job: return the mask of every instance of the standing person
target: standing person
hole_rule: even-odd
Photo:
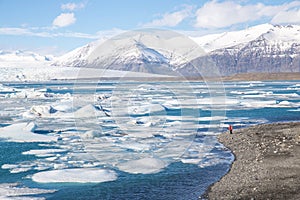
[[[234,133],[233,132],[233,128],[232,125],[229,125],[228,129],[229,129],[230,134]]]

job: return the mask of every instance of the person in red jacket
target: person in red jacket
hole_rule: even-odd
[[[228,129],[231,135],[233,133],[233,129],[232,125],[229,125]]]

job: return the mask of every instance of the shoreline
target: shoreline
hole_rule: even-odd
[[[227,132],[218,136],[218,141],[231,150],[235,158],[229,170],[220,180],[209,187],[201,199],[300,199],[300,122],[285,122],[283,123],[263,124],[235,130],[232,135]]]
[[[140,76],[142,77],[136,76],[113,76],[91,77],[59,78],[51,79],[42,81],[40,80],[30,80],[16,81],[0,80],[0,83],[30,83],[43,82],[47,83],[47,82],[51,83],[56,82],[76,82],[105,81],[123,81],[128,82],[126,81],[145,82],[158,82],[156,81],[163,82],[215,82],[213,81],[222,82],[237,82],[268,81],[300,81],[300,72],[279,72],[277,73],[242,73],[236,74],[229,76],[209,77],[203,76],[205,77],[196,77],[174,76],[163,75],[157,74],[153,74],[157,76]],[[129,71],[120,71],[125,73]]]

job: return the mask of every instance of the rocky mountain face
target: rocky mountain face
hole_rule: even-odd
[[[229,75],[238,73],[257,72],[300,72],[300,26],[275,26],[265,33],[264,33],[255,39],[245,44],[241,44],[234,46],[215,50],[209,53],[209,55],[216,64],[222,75]]]
[[[82,67],[89,67],[109,69],[172,75],[180,75],[192,77],[208,74],[219,69],[220,75],[226,76],[239,73],[258,72],[300,72],[300,26],[295,25],[283,26],[267,24],[263,24],[240,31],[229,32],[188,39],[176,36],[150,34],[148,35],[139,34],[133,37],[111,40],[108,42],[95,42],[73,51],[56,60],[53,64],[56,65]]]

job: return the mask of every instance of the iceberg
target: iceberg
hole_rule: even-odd
[[[20,123],[14,124],[1,128],[0,129],[0,138],[12,142],[48,142],[57,141],[58,138],[54,136],[45,135],[33,133],[36,128],[36,125],[32,122],[29,123]]]
[[[22,115],[25,117],[37,117],[35,116],[42,117],[50,117],[55,113],[58,111],[51,106],[47,105],[39,105],[37,106],[32,106],[29,111],[26,112]]]
[[[96,108],[96,107],[91,104],[89,104],[85,106],[80,108],[76,111],[74,113],[74,118],[96,118],[98,116],[106,117],[105,113],[104,112],[100,113],[102,112]]]
[[[21,153],[24,155],[35,155],[37,157],[46,157],[53,156],[58,153],[64,153],[68,151],[64,149],[37,149],[35,150],[31,150],[24,152]]]
[[[117,167],[122,171],[134,174],[151,174],[160,172],[161,170],[167,166],[167,163],[159,159],[153,158],[143,158],[141,159],[128,161],[120,164]]]
[[[41,183],[97,183],[113,181],[117,179],[117,175],[115,171],[110,170],[95,168],[74,168],[72,169],[64,169],[47,171],[39,172],[33,175],[32,178],[33,181]]]
[[[17,183],[4,183],[0,184],[0,199],[3,200],[7,199],[8,200],[14,199],[31,200],[40,199],[38,200],[45,199],[41,197],[37,197],[29,196],[30,195],[37,195],[48,194],[56,192],[56,190],[41,189],[35,188],[29,188],[21,185]]]

